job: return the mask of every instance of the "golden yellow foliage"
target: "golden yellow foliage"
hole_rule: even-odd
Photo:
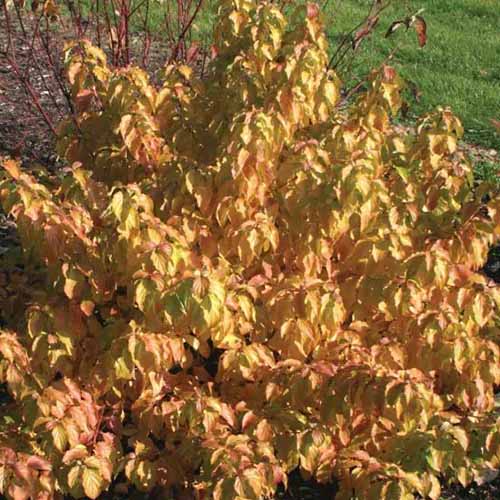
[[[10,160],[5,161],[0,193],[4,208],[16,221],[28,265],[38,264],[36,279],[14,297],[1,297],[7,325],[0,336],[0,377],[15,399],[11,407],[0,407],[0,491],[8,498],[51,498],[60,493],[97,498],[121,472],[139,490],[187,488],[193,498],[256,499],[272,496],[294,468],[323,482],[340,479],[338,498],[390,499],[440,496],[440,477],[467,483],[500,466],[500,429],[495,412],[494,388],[500,384],[500,290],[479,272],[500,232],[500,200],[483,201],[488,188],[472,189],[472,168],[456,149],[462,126],[449,110],[441,109],[420,119],[414,132],[399,131],[391,120],[401,105],[401,82],[392,67],[373,74],[366,91],[344,111],[337,106],[341,93],[340,81],[327,66],[327,45],[317,6],[300,7],[288,20],[272,3],[253,0],[220,1],[215,57],[203,82],[186,66],[166,66],[162,85],[156,88],[140,68],[109,69],[103,52],[82,40],[66,47],[67,75],[78,117],[61,124],[58,151],[72,167],[50,189]],[[11,300],[26,304],[20,320]]]

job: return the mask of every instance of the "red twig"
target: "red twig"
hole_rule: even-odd
[[[146,10],[144,18],[143,31],[145,34],[145,38],[143,46],[142,55],[142,63],[143,67],[146,67],[148,57],[151,43],[151,34],[149,28],[149,7],[150,5],[149,0],[145,0],[146,2]]]
[[[57,137],[57,133],[54,124],[41,104],[38,96],[26,75],[23,75],[17,62],[15,48],[13,47],[12,36],[13,31],[10,16],[7,7],[6,2],[3,2],[3,9],[6,22],[8,43],[5,57],[15,75],[31,99],[33,104],[44,120],[52,133]]]
[[[379,15],[390,6],[393,0],[389,0],[385,3],[381,3],[380,0],[372,0],[372,3],[368,12],[362,21],[355,26],[347,33],[343,37],[336,50],[331,57],[327,67],[330,68],[337,69],[340,64],[348,53],[354,50],[352,45],[353,35],[361,28],[369,23],[371,19]]]
[[[18,79],[22,84],[25,90],[31,98],[32,102],[35,107],[39,112],[54,136],[57,136],[57,132],[53,123],[46,111],[41,104],[38,96],[30,82],[29,79],[25,78],[22,74],[18,65],[17,66],[17,62],[8,55],[7,56],[7,60],[11,66],[15,74]]]
[[[179,35],[177,43],[173,50],[170,58],[169,59],[169,63],[177,59],[178,54],[181,44],[184,40],[184,37],[191,27],[195,19],[196,18],[203,3],[203,0],[199,0],[193,13],[188,22],[187,22]]]

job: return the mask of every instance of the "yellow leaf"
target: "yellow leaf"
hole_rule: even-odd
[[[145,280],[140,280],[135,290],[135,300],[138,307],[142,312],[145,312],[148,306],[148,301],[152,295],[155,291],[153,283],[149,280],[143,279]]]
[[[85,467],[83,471],[82,479],[82,483],[85,494],[90,498],[94,500],[98,498],[102,491],[103,487],[103,479],[100,473],[97,469],[89,467]]]
[[[65,452],[63,459],[64,464],[68,465],[75,461],[80,460],[88,456],[88,451],[86,446],[80,444],[75,447]]]
[[[82,467],[78,465],[76,465],[70,469],[67,476],[67,480],[69,488],[73,490],[78,484],[81,478]]]
[[[256,436],[259,441],[269,441],[272,439],[273,435],[272,428],[265,418],[258,423],[256,428],[255,433]]]
[[[157,271],[164,275],[168,274],[168,263],[167,259],[164,254],[156,250],[152,252],[151,256],[151,260],[153,264]]]
[[[241,31],[241,27],[245,19],[245,17],[243,13],[237,10],[233,10],[229,16],[229,20],[232,22],[234,33],[238,35]]]
[[[479,293],[475,296],[472,308],[473,313],[475,322],[481,327],[484,327],[487,323],[489,319],[490,315],[490,306],[486,298],[483,294]]]
[[[455,438],[459,443],[464,450],[465,451],[467,451],[469,444],[470,443],[469,438],[466,432],[463,428],[456,426],[450,426],[449,431]]]
[[[247,296],[243,295],[239,295],[238,298],[238,303],[243,313],[246,320],[249,321],[255,321],[255,310],[252,302]]]
[[[135,472],[137,476],[140,486],[146,490],[150,489],[154,485],[156,481],[157,474],[156,467],[153,463],[148,460],[144,460],[139,462]]]
[[[55,447],[61,452],[63,452],[67,449],[68,439],[66,431],[61,424],[57,424],[52,430],[52,436]]]
[[[123,192],[119,191],[117,191],[114,195],[112,199],[111,205],[111,209],[114,214],[119,221],[123,221],[124,211],[125,201]]]
[[[339,92],[338,88],[335,84],[334,82],[329,81],[325,83],[324,88],[325,97],[326,97],[328,101],[331,106],[335,106],[337,103],[339,96]]]
[[[427,493],[428,497],[432,500],[438,500],[441,496],[441,488],[439,480],[433,475],[431,474],[429,477],[431,484],[431,488],[429,492]]]
[[[2,164],[2,165],[9,174],[9,175],[15,179],[19,178],[21,174],[20,166],[19,166],[18,162],[8,159],[10,160],[5,160]]]
[[[92,314],[94,310],[95,306],[94,302],[89,300],[85,300],[81,302],[80,307],[80,308],[84,314],[89,318]]]
[[[468,485],[472,479],[472,475],[470,471],[468,471],[466,467],[459,467],[457,471],[457,478],[464,488],[468,486]]]
[[[182,65],[178,67],[178,71],[186,80],[190,80],[192,76],[193,71],[192,68],[186,65]]]

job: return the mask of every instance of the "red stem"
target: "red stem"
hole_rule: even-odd
[[[58,135],[56,130],[51,120],[46,112],[43,108],[37,95],[34,89],[29,80],[24,77],[21,73],[16,61],[9,56],[7,56],[7,60],[12,67],[13,70],[19,81],[20,81],[24,88],[31,98],[33,104],[39,112],[53,134],[56,136]]]
[[[191,17],[180,34],[176,45],[173,50],[171,57],[169,59],[169,63],[176,60],[180,46],[183,41],[186,34],[191,27],[203,3],[203,0],[199,0],[195,9]]]

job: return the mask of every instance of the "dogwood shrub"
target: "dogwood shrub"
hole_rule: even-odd
[[[77,116],[60,125],[58,151],[70,167],[53,177],[25,172],[12,159],[4,159],[0,193],[4,208],[15,220],[23,251],[23,269],[5,269],[0,342],[0,376],[13,400],[0,406],[0,490],[8,499],[46,499],[67,496],[96,498],[108,488],[126,495],[129,488],[181,498],[246,499],[272,498],[293,469],[322,483],[339,480],[338,498],[381,499],[439,498],[442,481],[483,481],[500,463],[500,424],[495,413],[494,389],[500,382],[500,290],[479,271],[500,231],[500,203],[484,186],[473,189],[472,168],[456,149],[462,126],[449,110],[441,109],[420,119],[412,132],[392,124],[401,104],[401,82],[392,67],[373,73],[366,90],[348,107],[339,106],[340,82],[327,66],[327,43],[316,4],[300,7],[288,20],[273,4],[255,0],[221,0],[209,75],[201,82],[187,65],[168,66],[159,88],[137,67],[109,70],[104,53],[84,40],[67,45],[64,57]]]

